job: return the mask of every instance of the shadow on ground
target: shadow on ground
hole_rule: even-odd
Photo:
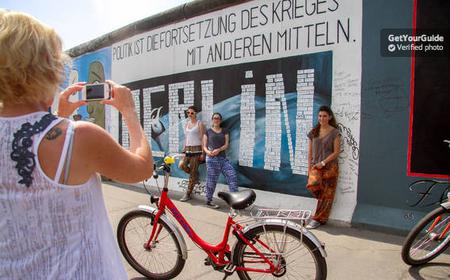
[[[450,279],[450,264],[446,263],[428,263],[428,264],[420,266],[414,267],[410,267],[408,271],[408,272],[413,279],[418,280],[442,279]]]
[[[319,230],[335,236],[350,236],[363,239],[387,243],[395,245],[402,245],[405,237],[401,235],[394,235],[386,233],[382,230],[368,229],[357,227],[341,226],[332,224],[330,225],[325,225],[320,227]],[[105,182],[104,183],[128,190],[143,193],[147,193],[142,184],[131,185],[127,185],[111,181]],[[201,206],[205,204],[205,197],[194,193],[193,198],[186,202],[194,206]],[[225,213],[229,213],[229,208],[223,200],[214,198],[214,202],[220,206],[220,208],[216,210]],[[182,197],[184,193],[179,191],[170,191],[169,194],[170,198],[174,201],[178,201]],[[258,206],[252,206],[248,209],[242,210],[239,212],[241,215],[248,216],[258,208]],[[146,184],[151,194],[155,195],[159,195],[159,192],[156,186],[150,186]],[[373,232],[377,232],[379,234],[373,234]]]

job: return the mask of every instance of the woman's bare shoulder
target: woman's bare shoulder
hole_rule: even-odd
[[[92,147],[96,150],[101,150],[111,148],[111,145],[117,145],[117,144],[110,134],[103,128],[95,124],[89,122],[83,121],[74,122],[76,134],[75,141],[81,144],[80,147],[82,152],[84,150],[93,151]]]
[[[84,121],[76,121],[78,122],[74,122],[75,127],[77,135],[77,136],[86,140],[95,139],[100,136],[100,137],[109,136],[109,134],[101,127],[93,123],[88,122]]]

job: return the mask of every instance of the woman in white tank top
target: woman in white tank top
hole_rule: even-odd
[[[186,191],[185,195],[179,200],[184,202],[191,199],[191,194],[193,190],[195,184],[199,183],[199,174],[198,169],[200,161],[203,160],[202,143],[202,136],[204,133],[204,126],[196,117],[198,111],[195,106],[189,106],[187,112],[188,118],[186,123],[185,130],[185,144],[183,150],[185,156],[180,163],[179,167],[184,171],[189,174],[189,180],[187,192]]]
[[[85,100],[73,104],[68,101],[69,96],[83,89],[83,83],[74,84],[59,95],[58,117],[48,113],[55,92],[63,79],[66,56],[62,51],[60,38],[54,30],[26,14],[0,10],[0,83],[0,134],[2,138],[0,147],[0,279],[128,279],[108,218],[103,199],[99,174],[124,182],[139,182],[151,176],[153,163],[150,147],[138,120],[130,90],[113,82],[109,82],[112,89],[112,98],[102,102],[113,106],[122,113],[130,133],[130,151],[124,150],[103,128],[84,121],[72,122],[67,119],[79,106],[86,105]]]

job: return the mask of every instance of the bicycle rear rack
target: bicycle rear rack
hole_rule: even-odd
[[[282,209],[257,209],[253,212],[250,212],[250,216],[254,219],[256,220],[271,219],[278,219],[291,220],[304,221],[308,220],[311,216],[311,211],[309,210],[304,210]]]

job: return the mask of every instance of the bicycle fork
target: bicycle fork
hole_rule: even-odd
[[[152,246],[152,242],[153,240],[156,244],[157,241],[156,241],[162,229],[163,225],[158,223],[160,217],[162,212],[160,211],[158,211],[153,220],[151,224],[152,224],[152,231],[150,236],[146,244],[144,244],[144,248],[147,250],[151,250]]]

